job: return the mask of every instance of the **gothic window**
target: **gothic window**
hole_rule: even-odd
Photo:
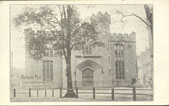
[[[46,81],[52,81],[53,79],[53,61],[50,61],[47,60],[43,61],[43,80]]]
[[[125,79],[125,75],[124,62],[124,48],[123,44],[117,43],[117,45],[116,43],[114,47],[115,51],[115,55],[116,59],[115,64],[116,75],[116,79]]]

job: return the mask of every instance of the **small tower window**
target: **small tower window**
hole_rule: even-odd
[[[45,50],[44,56],[47,57],[53,57],[54,53],[53,50]]]
[[[92,54],[92,49],[90,45],[86,45],[83,49],[82,53],[85,54]]]

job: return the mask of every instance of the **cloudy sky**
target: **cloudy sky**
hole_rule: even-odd
[[[110,31],[112,33],[131,33],[132,31],[136,32],[136,37],[137,55],[140,55],[140,53],[145,51],[146,48],[148,48],[149,39],[148,38],[149,33],[147,28],[145,24],[137,18],[135,17],[128,17],[124,19],[124,27],[123,24],[120,22],[116,22],[120,20],[121,15],[115,13],[116,10],[121,11],[126,15],[133,14],[133,13],[136,14],[144,19],[146,18],[145,15],[145,11],[143,5],[76,5],[76,7],[78,10],[80,14],[80,18],[83,20],[88,20],[92,14],[96,14],[100,11],[104,13],[104,12],[108,12],[111,16],[111,20]],[[13,66],[17,68],[24,68],[25,64],[24,63],[25,52],[24,51],[24,41],[23,30],[21,29],[16,29],[11,23],[11,47],[13,54]],[[15,18],[18,14],[22,13],[23,9],[27,6],[35,8],[42,6],[43,5],[12,5],[11,8],[11,22],[14,16]],[[50,6],[56,6],[54,5],[47,5]]]

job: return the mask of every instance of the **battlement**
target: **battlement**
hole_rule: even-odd
[[[91,22],[100,23],[101,23],[104,24],[102,23],[106,24],[110,24],[111,22],[111,18],[109,14],[107,12],[103,13],[99,11],[97,14],[92,14],[91,18]]]
[[[130,32],[132,33],[113,33],[110,39],[110,41],[131,41],[135,42],[136,40],[136,33],[134,32]]]

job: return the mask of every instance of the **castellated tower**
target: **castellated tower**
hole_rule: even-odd
[[[31,37],[42,31],[38,31],[36,32],[34,31],[30,28],[24,30],[25,38],[25,66],[25,75],[22,76],[23,81],[22,83],[24,87],[35,87],[40,88],[38,87],[47,88],[52,88],[61,87],[62,85],[62,65],[61,56],[59,56],[55,50],[51,49],[47,49],[43,55],[42,53],[42,59],[38,60],[33,59],[33,56],[32,58],[29,51],[30,37]],[[46,33],[42,33],[40,34],[44,34]]]
[[[98,32],[98,34],[101,40],[106,44],[108,43],[108,40],[110,36],[110,25],[111,21],[110,16],[107,12],[103,13],[101,12],[99,12],[95,15],[94,13],[91,17],[91,22],[95,27],[96,28],[96,32]]]
[[[123,33],[113,33],[110,40],[111,50],[111,63],[112,75],[113,85],[118,85],[116,86],[123,85],[131,85],[136,83],[137,77],[137,73],[136,51],[136,34],[137,33],[133,32],[129,34],[127,33],[121,34]]]
[[[129,34],[125,33],[115,33],[111,34],[110,31],[110,23],[111,25],[110,19],[110,15],[107,13],[103,13],[99,12],[95,15],[94,13],[91,17],[91,22],[95,27],[101,42],[103,42],[105,46],[101,47],[98,47],[90,49],[90,52],[83,53],[80,52],[76,53],[72,53],[72,75],[73,85],[76,87],[103,87],[122,86],[130,86],[134,84],[135,84],[137,78],[136,65],[136,34],[133,32]]]
[[[100,47],[90,48],[90,47],[78,52],[79,51],[73,51],[72,56],[72,74],[73,86],[76,87],[94,87],[92,86],[99,87],[108,86],[112,86],[111,78],[109,68],[109,64],[108,57],[109,53],[107,51],[108,40],[110,36],[110,15],[106,12],[99,12],[96,14],[92,14],[91,18],[90,19],[91,24],[94,26],[99,38],[99,40],[105,44],[105,47]],[[65,81],[62,82],[66,82],[66,79]]]

